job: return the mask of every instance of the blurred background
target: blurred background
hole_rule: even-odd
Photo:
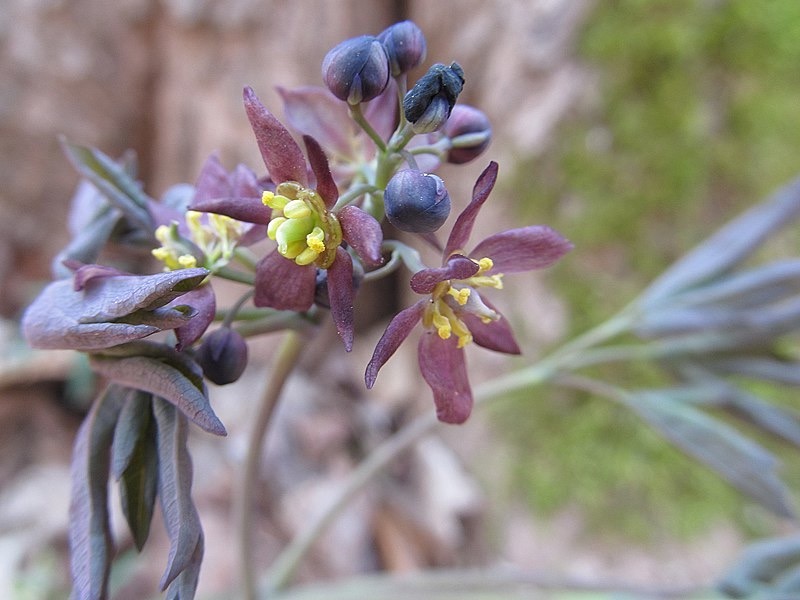
[[[492,145],[474,164],[441,171],[457,209],[465,204],[474,180],[490,159],[501,163],[499,184],[477,227],[487,233],[522,221],[549,224],[565,234],[577,247],[558,267],[535,279],[519,281],[501,307],[518,328],[527,360],[612,314],[672,261],[730,217],[800,173],[800,3],[790,0],[757,3],[746,0],[442,0],[435,3],[411,0],[296,0],[5,0],[0,6],[0,354],[0,597],[62,599],[67,581],[65,558],[70,444],[95,385],[80,360],[67,353],[31,354],[19,339],[15,325],[23,309],[50,277],[50,260],[67,241],[66,216],[77,175],[59,150],[58,135],[117,156],[130,147],[138,154],[140,177],[147,192],[157,198],[174,182],[193,182],[204,159],[215,150],[229,168],[242,161],[260,172],[261,161],[241,105],[241,87],[251,85],[267,106],[281,113],[275,86],[320,85],[320,64],[327,50],[344,38],[378,32],[397,20],[413,19],[427,35],[429,64],[457,60],[467,73],[461,101],[484,109],[495,127]],[[467,426],[428,441],[347,511],[300,572],[306,582],[383,569],[399,572],[436,566],[510,564],[550,575],[651,586],[709,584],[731,562],[747,539],[786,531],[787,526],[748,502],[710,472],[683,456],[624,409],[588,395],[543,389],[535,398],[513,398],[478,414]],[[358,461],[353,442],[365,451],[408,413],[430,409],[427,390],[406,377],[413,355],[394,358],[372,396],[365,393],[360,375],[385,321],[377,314],[351,357],[315,355],[306,372],[336,386],[322,394],[311,376],[298,379],[280,421],[284,426],[266,449],[259,527],[261,561],[267,563]],[[257,360],[244,380],[227,389],[215,388],[215,407],[232,433],[227,440],[194,439],[197,498],[208,546],[199,596],[222,593],[236,584],[230,517],[235,469],[242,455],[248,410],[265,378]],[[117,599],[150,597],[160,574],[167,542],[156,534],[142,557],[137,557],[119,523],[120,559],[113,576]],[[521,363],[470,353],[473,380]],[[616,376],[623,382],[646,385],[661,375],[627,367]],[[800,460],[781,449],[788,481],[798,481]],[[253,342],[254,355],[267,365],[273,339]]]

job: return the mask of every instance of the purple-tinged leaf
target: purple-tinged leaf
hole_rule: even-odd
[[[139,184],[131,178],[122,166],[106,155],[98,150],[71,143],[62,138],[61,145],[70,161],[80,174],[90,181],[103,195],[133,223],[145,231],[154,231],[153,222],[148,210],[149,198],[143,193]]]
[[[112,472],[119,483],[122,510],[127,522],[137,549],[141,552],[149,535],[157,491],[158,473],[158,459],[155,438],[155,430],[151,414],[152,397],[136,390],[130,390],[115,429],[112,459]]]
[[[266,108],[260,101],[250,87],[245,87],[243,92],[245,109],[255,135],[258,146],[267,169],[272,180],[277,183],[289,181],[295,181],[304,186],[308,185],[306,161],[299,146],[286,128]]]
[[[487,257],[493,261],[494,267],[487,273],[518,273],[548,267],[557,261],[573,248],[572,244],[554,230],[546,226],[529,226],[523,228],[513,229],[492,235],[480,242],[469,255],[476,259]]]
[[[420,320],[428,300],[419,301],[413,305],[403,310],[393,317],[376,346],[371,359],[367,366],[365,374],[365,382],[368,389],[373,387],[380,369],[397,350]]]
[[[731,427],[707,415],[690,405],[676,402],[665,402],[660,398],[651,396],[646,392],[630,395],[627,404],[647,422],[674,444],[710,468],[728,481],[736,488],[779,516],[793,519],[794,513],[788,491],[777,475],[778,460],[773,455],[755,442],[747,438]]]
[[[468,378],[464,353],[463,349],[457,348],[457,339],[453,336],[446,340],[441,339],[435,331],[428,330],[420,337],[418,351],[419,366],[421,374],[433,392],[437,418],[444,423],[459,424],[465,422],[472,412],[473,398]]]
[[[381,251],[383,240],[383,234],[380,223],[373,217],[356,206],[350,205],[343,208],[337,215],[342,230],[343,238],[353,249],[364,264],[371,267],[380,266],[384,261]]]
[[[481,207],[487,199],[493,188],[497,178],[498,166],[493,160],[481,174],[474,185],[472,200],[459,215],[454,224],[444,251],[444,256],[447,257],[454,253],[464,250]]]
[[[184,325],[179,326],[175,330],[177,341],[176,349],[180,351],[189,346],[199,339],[213,321],[216,313],[216,297],[209,281],[188,292],[179,298],[181,304],[189,305],[196,310],[196,314]]]
[[[308,135],[304,135],[303,140],[305,144],[311,169],[314,174],[316,180],[315,187],[316,191],[321,195],[325,204],[326,208],[330,210],[337,202],[339,195],[339,191],[331,173],[327,157],[317,141]]]
[[[327,270],[327,276],[328,294],[332,319],[347,351],[352,351],[354,332],[354,298],[355,294],[353,286],[353,262],[348,252],[341,247],[337,247],[335,260]]]
[[[191,496],[193,472],[192,461],[187,447],[188,427],[185,419],[169,402],[156,398],[153,403],[157,434],[159,480],[158,489],[164,522],[170,541],[168,563],[160,583],[161,589],[165,590],[180,574],[188,569],[196,571],[202,559],[202,529],[198,514]]]
[[[107,588],[113,544],[109,523],[108,486],[110,451],[115,425],[125,397],[125,392],[116,386],[110,386],[95,402],[75,437],[71,469],[72,490],[71,494],[69,528],[69,539],[71,551],[71,571],[73,586],[73,597],[83,600],[102,600],[107,598]]]
[[[414,274],[409,282],[411,287],[417,294],[430,294],[438,283],[451,279],[460,280],[466,279],[475,275],[479,271],[479,266],[477,262],[471,259],[461,255],[451,255],[443,267],[424,269]]]
[[[184,568],[172,582],[166,592],[166,600],[192,600],[195,596],[199,578],[204,552],[204,536],[201,530],[194,550],[189,561]]]
[[[256,268],[256,281],[254,298],[253,302],[256,307],[268,307],[280,310],[290,310],[298,312],[303,312],[309,310],[313,304],[316,286],[316,268],[312,265],[299,266],[293,261],[285,258],[275,250],[260,260]]]
[[[166,344],[148,341],[134,341],[123,345],[104,350],[102,355],[112,357],[124,357],[141,356],[153,358],[170,364],[177,369],[199,390],[204,390],[203,370],[198,363],[188,354],[184,352],[179,352]]]
[[[358,132],[358,128],[349,116],[345,104],[339,100],[325,88],[313,86],[307,86],[293,89],[278,87],[277,90],[284,102],[284,113],[288,122],[296,131],[314,138],[337,158],[352,158],[352,141]]]
[[[122,213],[117,209],[109,205],[104,205],[84,227],[74,234],[68,245],[59,252],[51,263],[51,268],[54,278],[58,279],[70,277],[72,274],[71,270],[64,266],[64,261],[76,261],[82,263],[93,263],[96,259],[111,237],[113,231],[122,218]]]
[[[473,341],[481,347],[503,353],[514,355],[520,355],[521,351],[515,339],[510,324],[506,318],[501,315],[498,320],[485,323],[478,317],[463,310],[459,315],[465,323],[473,337]],[[494,306],[483,297],[482,302],[489,308],[497,312]]]
[[[89,282],[97,278],[109,277],[126,276],[136,277],[137,276],[109,266],[96,264],[81,264],[74,260],[70,260],[65,263],[66,267],[74,271],[73,280],[73,287],[75,291],[80,291],[84,289]]]
[[[29,344],[34,347],[45,349],[73,349],[87,351],[103,349],[148,336],[164,328],[172,328],[183,324],[192,316],[184,310],[168,309],[153,313],[154,310],[165,305],[198,285],[209,272],[204,269],[185,269],[156,275],[96,277],[86,282],[83,290],[75,291],[71,280],[59,280],[48,285],[27,309],[22,319],[22,330]]]
[[[187,417],[204,430],[215,435],[226,435],[225,428],[212,409],[204,386],[201,390],[178,368],[161,360],[146,356],[117,357],[100,355],[92,355],[90,359],[90,366],[98,373],[116,383],[161,396],[179,408]]]
[[[735,564],[725,573],[717,587],[720,591],[734,598],[745,598],[763,591],[766,583],[774,581],[784,572],[800,563],[800,535],[770,539],[757,542],[749,545]],[[787,600],[791,596],[778,596]],[[777,600],[774,596],[768,596]]]
[[[773,234],[800,216],[800,179],[796,179],[759,204],[755,206],[724,226],[676,262],[649,286],[642,296],[642,302],[650,305],[676,293],[692,288],[718,277],[737,265]]]
[[[741,376],[775,382],[786,385],[800,386],[800,363],[793,361],[785,361],[773,358],[754,356],[741,356],[726,358],[713,358],[703,363],[715,372],[730,375]]]

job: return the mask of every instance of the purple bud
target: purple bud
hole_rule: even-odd
[[[225,385],[237,381],[246,367],[248,358],[248,349],[245,341],[241,335],[228,327],[221,327],[204,338],[196,354],[196,360],[201,367],[206,378],[217,385]]]
[[[417,170],[405,169],[397,172],[389,182],[385,190],[384,197],[387,220],[400,230],[418,233],[429,233],[437,230],[446,221],[450,211],[450,198],[441,178],[435,175],[423,173]]]
[[[456,164],[462,164],[472,160],[484,152],[491,140],[492,129],[489,120],[483,112],[471,106],[465,105],[456,105],[453,110],[443,130],[444,135],[450,139],[452,145],[447,155],[447,161]]]
[[[383,92],[389,82],[389,60],[386,49],[376,37],[366,35],[349,39],[339,44],[329,51],[323,60],[322,69],[323,80],[331,92],[338,98],[352,104],[357,104],[371,100]]]
[[[412,21],[406,20],[392,25],[379,34],[378,38],[384,45],[388,53],[392,76],[396,77],[409,71],[418,66],[424,61],[427,52],[426,41],[422,30]]]
[[[440,129],[448,119],[464,84],[464,72],[460,65],[454,61],[449,67],[439,63],[433,65],[424,76],[420,78],[403,99],[403,109],[406,119],[413,125],[412,129],[416,133],[429,133]]]

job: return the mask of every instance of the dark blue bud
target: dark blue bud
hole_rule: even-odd
[[[443,130],[444,135],[450,139],[452,145],[447,155],[447,161],[456,164],[461,164],[471,161],[485,151],[491,140],[492,130],[488,117],[479,109],[466,105],[456,105],[453,110]]]
[[[437,130],[443,126],[449,117],[464,84],[464,72],[458,63],[453,62],[449,67],[439,63],[432,66],[424,76],[420,78],[403,99],[403,109],[406,119],[410,122],[415,133],[428,133]]]
[[[241,335],[228,327],[221,327],[205,337],[196,353],[196,360],[202,368],[206,378],[217,385],[224,385],[237,381],[246,367],[248,358],[248,349],[245,341]]]
[[[366,102],[380,95],[387,86],[389,79],[389,60],[385,46],[375,37],[366,35],[346,40],[329,51],[323,60],[322,69],[323,80],[332,93],[340,99],[352,104]]]
[[[386,215],[390,223],[399,229],[407,232],[428,233],[435,231],[443,224],[449,215],[451,202],[443,181],[436,175],[423,173],[417,170],[405,169],[397,172],[388,183],[384,193],[384,199]]]
[[[379,34],[378,38],[384,45],[388,54],[391,70],[391,76],[396,77],[405,73],[418,66],[424,61],[427,51],[426,41],[422,30],[412,21],[407,20],[392,25]]]

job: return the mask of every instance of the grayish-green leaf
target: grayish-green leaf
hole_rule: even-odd
[[[98,150],[71,143],[62,138],[62,146],[67,156],[81,175],[85,177],[95,185],[100,192],[133,223],[143,230],[148,231],[154,231],[153,220],[148,210],[149,199],[142,191],[138,183],[126,172],[125,168],[103,153]]]
[[[192,315],[179,308],[172,308],[154,312],[200,284],[208,274],[207,269],[195,268],[141,276],[117,276],[99,277],[89,281],[84,289],[75,291],[72,280],[54,281],[47,286],[27,309],[22,319],[22,330],[31,346],[44,349],[71,349],[90,351],[106,348],[145,337],[163,329],[170,329],[184,324]],[[151,311],[144,318],[141,311]],[[138,316],[138,322],[131,322]]]
[[[755,206],[727,224],[675,263],[650,285],[640,298],[645,305],[652,305],[667,297],[712,280],[730,270],[747,257],[768,238],[800,215],[800,178],[788,184],[766,200]]]
[[[115,425],[126,395],[118,386],[109,386],[103,395],[98,398],[80,428],[75,439],[71,469],[72,487],[70,509],[69,537],[71,552],[71,570],[73,585],[73,598],[81,600],[99,600],[107,597],[107,587],[113,543],[110,531],[108,505],[108,486],[110,451]]]
[[[101,208],[93,219],[82,229],[74,235],[66,247],[61,250],[52,261],[51,271],[56,279],[68,278],[72,276],[72,271],[62,264],[66,260],[75,260],[86,264],[95,262],[101,251],[108,241],[115,227],[122,217],[121,212],[113,207],[106,206]]]
[[[170,539],[170,548],[167,566],[161,581],[161,590],[166,589],[183,571],[190,569],[189,575],[198,568],[202,557],[202,529],[197,511],[191,497],[192,475],[192,462],[186,445],[188,432],[187,421],[171,404],[162,399],[154,398],[153,408],[157,426],[159,477],[159,494],[165,526]]]
[[[678,402],[666,401],[645,391],[629,395],[627,404],[647,422],[677,446],[712,469],[740,490],[779,516],[792,518],[794,514],[788,491],[777,475],[778,461],[771,453],[733,428],[705,414],[691,405]]]
[[[750,595],[767,584],[775,580],[779,575],[800,562],[800,536],[794,536],[785,538],[771,539],[755,543],[748,546],[736,563],[725,573],[718,585],[720,590],[734,597],[744,597]]]
[[[115,430],[112,461],[112,472],[119,481],[122,508],[137,548],[141,551],[148,537],[153,514],[158,482],[158,461],[155,437],[156,433],[151,412],[151,395],[135,390],[131,390],[123,407]]]
[[[203,429],[216,435],[226,435],[226,430],[211,407],[205,386],[201,390],[180,370],[173,365],[158,359],[146,356],[115,357],[102,355],[94,355],[89,359],[93,370],[119,384],[145,391],[164,398],[180,409],[182,413]]]
[[[204,536],[201,530],[195,549],[190,560],[186,566],[172,582],[167,589],[166,600],[192,600],[196,592],[204,551]]]

